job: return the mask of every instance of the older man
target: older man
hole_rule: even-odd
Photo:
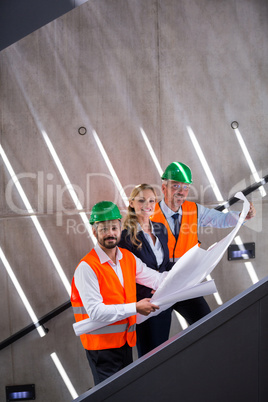
[[[194,202],[188,201],[187,198],[192,180],[192,173],[190,167],[180,162],[172,162],[165,170],[162,176],[162,190],[165,198],[157,204],[152,221],[159,222],[165,224],[168,235],[168,244],[170,261],[174,263],[191,248],[198,243],[198,227],[207,227],[226,228],[235,226],[240,212],[231,211],[225,214],[214,209],[210,209]],[[195,322],[210,312],[210,308],[203,297],[193,299],[179,302],[174,305],[174,309],[177,311],[191,324]],[[250,219],[255,216],[255,209],[252,203],[246,219]]]

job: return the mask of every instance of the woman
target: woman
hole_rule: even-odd
[[[154,188],[147,184],[140,184],[133,189],[129,199],[129,205],[127,215],[125,219],[120,243],[118,247],[126,248],[143,261],[147,266],[160,272],[167,271],[172,267],[169,261],[169,253],[167,245],[167,235],[166,230],[163,224],[152,222],[150,218],[154,211],[156,202],[156,194]],[[139,357],[150,351],[168,339],[171,322],[171,317],[172,309],[169,309],[156,316],[148,319],[141,324],[137,325],[137,348]],[[152,297],[152,290],[144,286],[137,284],[137,300]]]

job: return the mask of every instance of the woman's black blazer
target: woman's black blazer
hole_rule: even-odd
[[[165,227],[162,223],[152,222],[153,228],[154,226],[154,231],[158,238],[163,248],[164,254],[164,258],[162,263],[158,268],[156,258],[143,232],[139,231],[137,235],[137,238],[142,241],[142,246],[139,248],[131,243],[129,235],[127,229],[122,230],[121,239],[118,245],[119,247],[127,249],[133,253],[137,257],[141,259],[147,266],[160,272],[169,271],[172,267],[173,264],[169,262],[169,252],[167,244],[168,240],[167,232]],[[138,301],[144,298],[148,298],[152,297],[151,289],[137,283],[137,299]]]

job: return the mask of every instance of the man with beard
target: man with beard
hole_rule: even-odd
[[[198,227],[207,227],[226,228],[236,226],[239,215],[239,212],[234,211],[225,213],[212,209],[207,208],[197,203],[186,200],[192,180],[192,176],[191,169],[186,165],[180,162],[172,162],[165,170],[162,176],[162,191],[165,197],[156,206],[152,221],[163,223],[166,227],[168,235],[168,244],[170,261],[174,263],[190,249],[198,243],[198,237],[197,235]],[[207,303],[203,297],[178,302],[172,307],[177,311],[191,324],[195,322],[209,313],[210,309]],[[251,219],[256,213],[252,202],[246,220]]]
[[[76,321],[80,321],[89,318],[99,321],[111,322],[111,324],[99,329],[80,336],[83,345],[93,374],[95,385],[122,369],[132,362],[132,348],[136,343],[136,313],[147,315],[160,308],[151,303],[149,297],[136,302],[136,282],[155,290],[168,273],[161,273],[149,268],[129,251],[117,247],[121,236],[121,214],[118,208],[114,203],[106,201],[95,204],[92,210],[90,221],[97,244],[80,262],[75,271],[72,284],[71,300]]]

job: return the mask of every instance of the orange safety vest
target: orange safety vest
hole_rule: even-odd
[[[159,203],[157,203],[155,209],[154,214],[151,218],[152,221],[157,222],[164,224],[167,230],[168,236],[168,242],[169,256],[171,261],[175,261],[187,252],[187,251],[198,243],[197,228],[198,228],[197,221],[197,207],[196,203],[188,201],[184,201],[182,205],[182,219],[178,239],[176,239],[170,228],[165,216],[162,211]]]
[[[93,249],[80,261],[85,261],[94,271],[98,279],[101,294],[103,298],[103,303],[108,305],[111,304],[120,304],[136,302],[136,260],[132,253],[125,249],[120,249],[124,257],[120,261],[124,282],[124,288],[121,284],[115,272],[108,262],[101,264],[97,252]],[[132,348],[136,343],[136,314],[127,318],[86,334],[80,336],[81,341],[85,349],[92,350],[97,350],[114,348],[118,348],[122,346],[127,342]],[[89,318],[84,307],[73,278],[72,282],[71,301],[76,322]]]

